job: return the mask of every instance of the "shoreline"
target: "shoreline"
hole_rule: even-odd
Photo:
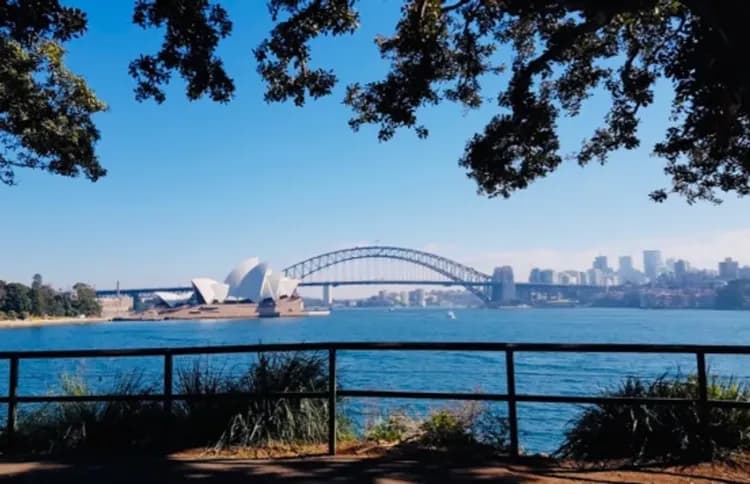
[[[89,324],[111,322],[109,318],[98,317],[86,318],[71,317],[69,318],[34,319],[24,320],[0,320],[0,329],[11,328],[17,328],[40,327],[61,325],[84,324]]]

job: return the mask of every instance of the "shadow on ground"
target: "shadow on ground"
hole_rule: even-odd
[[[709,477],[703,472],[695,473],[689,470],[652,470],[646,469],[616,470],[560,468],[549,459],[527,458],[512,462],[495,457],[459,455],[431,451],[398,449],[377,457],[345,456],[339,457],[315,456],[311,457],[263,460],[208,458],[181,458],[130,456],[29,461],[0,459],[0,481],[21,483],[134,484],[184,482],[200,484],[223,483],[271,482],[292,483],[354,482],[371,483],[402,482],[485,482],[508,483],[561,482],[621,483],[626,482],[716,482],[731,484],[749,481],[740,477],[723,478],[718,475]]]

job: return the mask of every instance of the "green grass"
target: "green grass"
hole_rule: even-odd
[[[658,462],[691,462],[724,458],[734,452],[750,449],[750,409],[736,409],[712,408],[706,417],[697,405],[643,405],[629,406],[617,404],[604,404],[587,407],[574,419],[566,433],[564,442],[557,454],[562,457],[586,461],[625,459],[635,463]],[[604,392],[604,396],[625,397],[694,398],[698,395],[698,385],[696,376],[670,378],[663,376],[652,381],[636,378],[628,378],[613,390]],[[750,392],[744,385],[732,380],[722,380],[712,377],[708,387],[709,399],[739,401],[750,401]],[[708,429],[708,439],[703,429]]]

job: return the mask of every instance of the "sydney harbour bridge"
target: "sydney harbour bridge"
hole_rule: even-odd
[[[456,261],[426,251],[392,246],[363,246],[332,251],[303,260],[284,269],[284,275],[301,280],[300,287],[323,287],[324,299],[332,300],[332,289],[342,286],[389,285],[463,287],[488,306],[495,306],[515,301],[530,301],[532,294],[552,294],[569,299],[582,299],[607,289],[601,286],[569,285],[530,283],[515,283],[511,269],[507,267],[497,269],[490,275]],[[118,294],[134,295],[157,292],[175,292],[190,291],[192,287],[163,287],[115,290],[99,290],[96,295],[107,296]]]

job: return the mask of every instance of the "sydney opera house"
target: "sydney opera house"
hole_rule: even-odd
[[[191,281],[193,291],[182,295],[171,293],[159,293],[155,294],[165,308],[159,315],[172,318],[202,318],[213,317],[218,318],[296,315],[303,314],[304,308],[301,299],[296,292],[299,281],[284,276],[271,270],[265,262],[253,257],[242,261],[229,273],[223,282],[207,278],[196,278]]]

